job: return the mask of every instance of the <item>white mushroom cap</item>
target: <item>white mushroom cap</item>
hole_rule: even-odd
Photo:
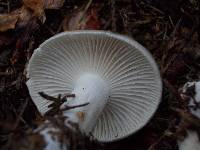
[[[128,136],[140,129],[147,123],[154,113],[160,101],[162,90],[162,85],[159,72],[156,64],[149,52],[145,48],[135,41],[127,37],[109,32],[101,31],[74,31],[72,32],[65,32],[57,35],[49,39],[42,44],[34,52],[28,66],[27,70],[29,79],[27,83],[30,94],[39,111],[43,114],[50,108],[46,107],[52,102],[46,100],[39,96],[38,92],[42,91],[52,96],[56,96],[59,94],[73,93],[76,95],[75,99],[71,98],[68,104],[82,104],[87,101],[91,103],[83,108],[76,109],[65,114],[71,115],[75,112],[81,111],[86,114],[85,118],[87,132],[91,132],[98,140],[105,142],[115,141]],[[82,85],[89,89],[86,94],[79,91]],[[94,122],[89,128],[87,125]],[[81,127],[85,125],[79,122]],[[79,86],[77,81],[81,82]]]

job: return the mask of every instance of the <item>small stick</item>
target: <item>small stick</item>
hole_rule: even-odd
[[[89,1],[84,9],[82,14],[81,15],[80,19],[78,23],[78,27],[80,25],[83,20],[84,17],[91,4],[93,0],[89,0]]]
[[[68,97],[73,97],[74,99],[75,95],[76,94],[67,94],[61,99],[70,98]]]
[[[63,111],[64,111],[76,108],[85,106],[89,104],[89,102],[83,104],[72,106],[64,106],[66,107],[60,110]]]
[[[116,13],[115,4],[115,0],[111,0],[111,9],[112,7],[111,14],[111,19],[112,23],[111,24],[113,32],[114,31],[118,30],[117,29],[116,24],[116,15],[115,17]]]
[[[43,92],[39,92],[39,95],[45,99],[49,100],[50,101],[55,101],[53,102],[58,101],[58,98],[56,98],[52,96],[50,96],[48,95]]]

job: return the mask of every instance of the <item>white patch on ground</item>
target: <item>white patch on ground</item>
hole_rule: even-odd
[[[188,130],[187,133],[187,135],[183,141],[180,141],[179,139],[178,144],[179,150],[200,150],[200,140],[199,140],[197,132]],[[195,89],[195,93],[194,97],[192,98],[191,96],[188,106],[189,104],[189,106],[193,106],[197,105],[195,104],[193,99],[194,98],[197,103],[200,103],[200,81],[198,82],[189,82],[184,85],[182,89],[182,93],[183,95],[181,96],[184,96],[184,93],[186,93],[187,89],[188,88],[194,85],[195,85],[194,91]],[[200,118],[200,108],[194,109],[196,108],[190,107],[189,108],[191,113],[195,116],[199,118]]]
[[[198,82],[196,82],[195,85],[195,93],[196,93],[194,97],[194,98],[196,101],[196,102],[200,103],[200,81]],[[190,108],[191,113],[195,116],[199,118],[200,118],[200,108],[194,109],[195,108]],[[189,105],[191,106],[195,106],[194,101],[192,100],[190,100]]]
[[[189,131],[187,132],[188,134],[184,140],[182,141],[178,141],[179,150],[200,150],[200,141],[199,141],[197,133],[193,131]]]

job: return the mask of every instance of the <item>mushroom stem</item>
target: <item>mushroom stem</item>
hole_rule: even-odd
[[[66,111],[63,112],[65,116],[68,116],[70,121],[76,122],[78,123],[81,130],[87,134],[91,132],[93,129],[98,119],[106,105],[108,101],[109,95],[109,86],[107,82],[99,76],[95,74],[89,73],[85,74],[83,74],[77,81],[75,84],[75,88],[72,92],[77,96],[68,98],[69,104],[67,105],[77,105],[86,103],[90,103],[89,104],[83,107],[78,108]],[[62,104],[61,108],[64,106]]]

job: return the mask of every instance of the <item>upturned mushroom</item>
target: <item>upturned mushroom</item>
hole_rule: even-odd
[[[109,142],[118,140],[126,137],[134,133],[143,127],[151,119],[159,104],[162,91],[162,85],[159,72],[156,63],[150,54],[145,48],[135,41],[125,36],[104,31],[74,31],[72,32],[65,32],[57,35],[49,39],[40,45],[34,52],[30,60],[27,70],[29,79],[27,82],[30,94],[39,111],[44,115],[49,109],[48,107],[52,102],[41,97],[38,93],[42,91],[52,96],[56,96],[59,94],[64,94],[68,93],[75,94],[75,97],[68,98],[68,101],[61,105],[61,109],[66,105],[71,106],[89,103],[88,105],[62,112],[66,116],[68,116],[68,120],[76,122],[79,124],[81,130],[87,134],[92,133],[95,138],[102,142]]]

